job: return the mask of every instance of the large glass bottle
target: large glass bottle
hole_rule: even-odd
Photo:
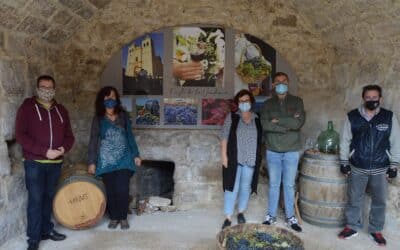
[[[328,128],[319,135],[317,139],[318,147],[319,151],[325,153],[333,154],[337,154],[339,151],[339,135],[333,128],[333,123],[332,121],[328,121]]]

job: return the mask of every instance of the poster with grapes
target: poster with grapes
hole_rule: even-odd
[[[140,97],[136,98],[136,124],[139,125],[159,125],[160,123],[160,98],[151,98]]]
[[[234,65],[235,68],[234,73],[234,87],[235,93],[239,92],[242,89],[249,89],[255,97],[267,97],[270,93],[270,85],[272,80],[271,78],[275,72],[276,68],[276,50],[263,41],[251,35],[242,33],[236,33],[235,36]]]
[[[205,98],[207,99],[202,99],[202,116],[201,124],[204,125],[223,125],[225,119],[228,114],[233,110],[235,110],[235,106],[232,99],[226,100],[228,99],[223,99]]]
[[[197,125],[197,113],[198,115],[197,101],[191,98],[164,98],[164,125]]]
[[[175,80],[176,86],[187,87],[217,87],[223,85],[223,76],[225,60],[225,29],[214,27],[179,27],[173,29],[173,50],[172,73]]]

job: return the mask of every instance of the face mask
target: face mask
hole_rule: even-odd
[[[117,105],[117,101],[113,99],[105,99],[103,103],[106,108],[111,108],[109,109],[116,107]]]
[[[370,111],[374,110],[379,107],[379,101],[367,101],[365,102],[365,106],[368,110],[372,110]]]
[[[286,84],[282,83],[278,83],[275,87],[275,92],[278,94],[285,94],[288,90],[288,86]]]
[[[46,102],[51,102],[53,99],[55,95],[55,89],[42,88],[38,87],[40,88],[36,88],[36,93],[38,98]]]
[[[251,106],[249,102],[245,102],[243,103],[239,103],[239,109],[243,112],[248,112],[251,108]]]

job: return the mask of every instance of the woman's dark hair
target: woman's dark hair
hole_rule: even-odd
[[[95,104],[96,114],[99,117],[104,116],[105,112],[105,108],[103,103],[105,97],[110,95],[113,90],[114,92],[116,97],[117,105],[114,109],[114,110],[117,115],[119,113],[124,110],[123,109],[121,105],[120,97],[118,92],[117,89],[111,86],[108,86],[101,88],[97,95]]]
[[[379,93],[379,97],[382,97],[382,88],[378,85],[367,85],[363,87],[362,96],[363,99],[365,94],[368,91],[377,91]]]
[[[239,105],[239,99],[244,96],[247,95],[250,97],[251,105],[253,109],[255,103],[255,99],[253,95],[249,90],[243,89],[239,91],[235,96],[233,100],[235,105],[238,107]]]

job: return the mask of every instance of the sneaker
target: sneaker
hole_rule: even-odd
[[[296,216],[293,216],[287,219],[287,225],[291,228],[297,232],[301,232],[302,230],[302,229],[298,224],[298,222],[296,218],[294,217]]]
[[[244,213],[238,213],[237,218],[238,224],[245,224],[246,222],[246,220],[243,214]]]
[[[118,225],[119,221],[117,220],[110,220],[109,225],[108,223],[108,228],[113,229],[115,229]]]
[[[33,242],[35,243],[29,243],[28,246],[27,250],[38,250],[39,246],[39,243]]]
[[[231,221],[229,219],[225,219],[225,220],[222,226],[222,229],[226,229],[224,228],[231,226]]]
[[[277,222],[276,217],[273,217],[269,214],[268,213],[265,217],[265,219],[263,223],[261,224],[269,225],[276,224]]]
[[[126,230],[127,228],[128,230],[130,226],[126,218],[125,220],[121,220],[120,223],[121,229]]]
[[[370,236],[378,246],[386,246],[386,241],[381,232],[376,232],[374,233],[370,233]]]
[[[358,235],[357,231],[354,230],[346,226],[339,234],[338,237],[341,239],[348,239],[354,237]]]

